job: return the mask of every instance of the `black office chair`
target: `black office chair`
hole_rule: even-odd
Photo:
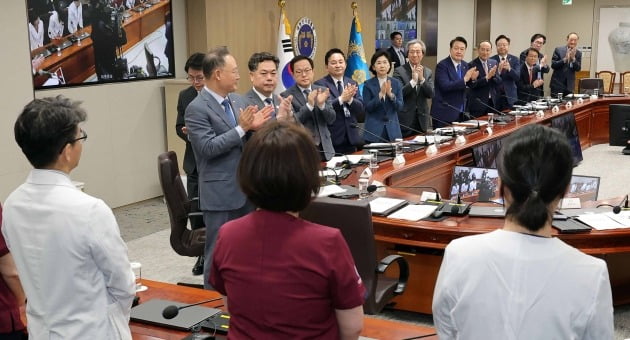
[[[592,95],[597,88],[600,96],[604,94],[604,83],[603,79],[599,78],[582,78],[579,82],[579,86],[578,86],[580,94],[587,94]]]
[[[169,74],[165,67],[161,65],[161,61],[158,57],[153,54],[147,42],[144,45],[144,49],[146,60],[146,64],[147,74],[152,77],[168,75]],[[157,66],[155,61],[157,60]]]
[[[376,246],[374,238],[371,210],[368,202],[364,200],[348,200],[324,197],[315,199],[305,210],[300,213],[301,217],[309,221],[339,229],[342,233],[350,249],[358,271],[367,290],[367,298],[363,306],[365,314],[375,314],[380,312],[387,304],[391,303],[391,299],[404,292],[409,275],[409,267],[406,259],[399,255],[390,255],[377,262]],[[394,261],[398,265],[399,275],[397,279],[389,278],[382,275]]]
[[[170,242],[171,246],[176,253],[182,256],[196,257],[204,255],[204,251],[206,235],[206,231],[205,227],[192,230],[188,228],[188,223],[189,219],[202,219],[202,214],[199,210],[197,200],[190,200],[187,195],[182,182],[179,171],[177,157],[174,151],[169,151],[158,155],[158,174],[168,211],[170,220],[171,227]],[[199,285],[191,284],[181,284],[190,286],[199,287]]]

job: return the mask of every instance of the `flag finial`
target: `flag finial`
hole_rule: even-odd
[[[353,11],[353,16],[356,16],[356,12],[357,12],[358,5],[356,1],[354,1],[351,3],[351,7]]]
[[[286,5],[286,1],[284,0],[279,0],[278,2],[278,6],[280,6],[283,10]]]

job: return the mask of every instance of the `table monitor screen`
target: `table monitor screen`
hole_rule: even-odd
[[[497,169],[463,166],[455,166],[452,177],[450,193],[451,200],[456,200],[459,193],[461,200],[467,202],[480,202],[485,201],[502,202],[498,172]]]
[[[474,163],[476,167],[483,168],[491,168],[496,169],[496,160],[502,145],[502,139],[497,139],[490,142],[479,145],[472,148]]]
[[[610,104],[609,109],[609,113],[610,117],[609,122],[609,144],[612,146],[627,146],[630,139],[630,104]]]
[[[557,117],[552,118],[551,123],[551,127],[557,129],[563,133],[567,138],[572,150],[574,166],[583,160],[583,158],[580,141],[574,114],[572,111],[568,113]]]
[[[590,176],[573,175],[569,186],[569,190],[563,198],[579,198],[582,203],[589,201],[593,201],[597,200],[600,182],[600,177]]]

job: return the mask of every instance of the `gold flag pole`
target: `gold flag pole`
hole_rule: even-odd
[[[357,32],[361,32],[362,31],[360,23],[358,16],[358,5],[356,1],[354,1],[351,3],[351,7],[353,11],[353,15],[355,19],[356,25],[356,30]]]

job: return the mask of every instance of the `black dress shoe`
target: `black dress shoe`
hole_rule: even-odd
[[[203,273],[204,262],[204,258],[203,256],[199,256],[197,259],[197,260],[192,269],[192,274],[195,275],[202,275]]]

